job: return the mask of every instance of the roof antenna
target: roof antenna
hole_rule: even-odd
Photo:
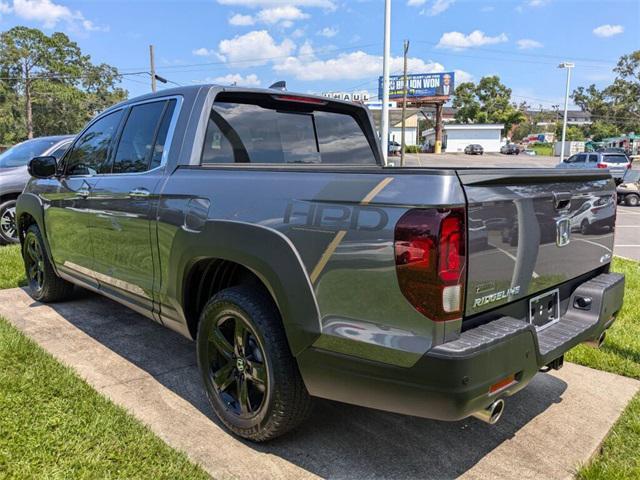
[[[284,91],[286,91],[286,81],[277,81],[270,86],[269,89],[276,89]]]

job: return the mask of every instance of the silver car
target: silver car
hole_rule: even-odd
[[[41,137],[20,143],[0,154],[0,244],[17,243],[18,239],[15,223],[15,207],[17,198],[22,192],[30,177],[27,168],[27,164],[33,157],[42,156],[53,156],[60,159],[71,143],[74,137],[66,135],[64,136],[57,136]]]
[[[572,168],[594,168],[609,169],[612,176],[619,184],[623,176],[631,164],[630,160],[624,153],[612,152],[592,152],[590,153],[579,153],[571,156],[558,165],[557,168]]]

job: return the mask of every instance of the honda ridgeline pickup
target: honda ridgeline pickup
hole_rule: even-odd
[[[583,341],[601,342],[623,302],[624,276],[610,271],[614,238],[615,208],[608,209],[595,230],[573,231],[571,219],[584,205],[614,201],[615,187],[608,170],[404,168],[386,167],[367,108],[338,100],[273,90],[191,86],[139,97],[111,107],[88,124],[59,162],[51,157],[33,158],[29,166],[32,177],[17,205],[18,228],[31,294],[36,301],[49,302],[67,299],[76,285],[98,292],[196,341],[197,359],[207,395],[216,414],[233,433],[255,441],[269,440],[299,425],[309,411],[314,396],[405,414],[452,421],[474,416],[492,424],[501,416],[505,399],[525,387],[539,370],[561,367],[564,353]]]

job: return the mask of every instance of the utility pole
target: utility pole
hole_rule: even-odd
[[[566,87],[564,107],[564,112],[562,134],[562,138],[560,158],[560,164],[564,161],[565,148],[565,144],[567,124],[568,107],[569,93],[571,73],[571,69],[576,65],[568,62],[564,62],[559,65],[558,69],[559,68],[567,70]]]
[[[154,46],[149,44],[150,66],[151,86],[152,92],[156,92],[157,88],[156,87],[156,76],[155,67],[154,50]]]
[[[407,96],[408,85],[407,84],[407,59],[409,47],[409,40],[404,40],[404,54],[403,77],[403,94],[402,117],[401,144],[401,156],[400,165],[404,167],[405,149],[405,119]]]
[[[389,117],[389,69],[390,47],[390,38],[391,0],[385,0],[384,38],[383,57],[383,84],[382,107],[381,130],[381,143],[385,165],[387,164],[388,156]]]

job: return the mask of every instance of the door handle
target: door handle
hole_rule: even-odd
[[[85,199],[90,196],[90,190],[87,188],[81,188],[76,192],[77,196],[82,198]]]
[[[144,188],[136,188],[132,190],[131,190],[128,195],[129,197],[138,198],[144,198],[149,196],[150,194],[149,190],[148,190]]]

